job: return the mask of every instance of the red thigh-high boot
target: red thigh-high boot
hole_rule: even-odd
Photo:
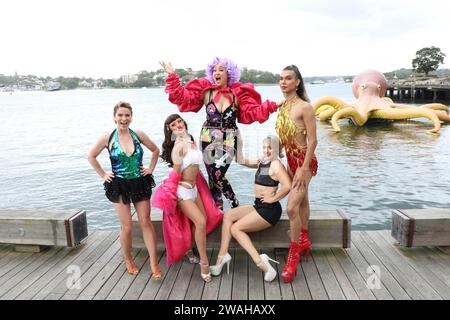
[[[299,252],[300,246],[296,243],[291,241],[289,247],[289,251],[287,259],[286,264],[281,275],[282,279],[284,283],[288,283],[293,281],[297,273],[297,268],[299,261],[300,257]]]
[[[309,239],[308,229],[301,229],[301,232],[299,240],[299,261],[300,263],[302,253],[305,252],[305,258],[307,262],[308,260],[308,259],[311,247],[311,242]]]

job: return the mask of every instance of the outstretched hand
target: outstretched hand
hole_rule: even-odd
[[[169,74],[174,73],[174,70],[170,62],[167,63],[163,61],[159,61],[160,65],[161,65],[165,72]]]

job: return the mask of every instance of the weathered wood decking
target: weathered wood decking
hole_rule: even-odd
[[[229,252],[233,257],[230,274],[224,273],[208,284],[204,283],[199,274],[199,266],[182,261],[166,269],[164,251],[159,252],[161,266],[166,276],[160,281],[151,280],[147,253],[145,249],[133,249],[134,256],[141,270],[137,276],[128,275],[123,264],[117,231],[96,231],[90,235],[85,244],[78,249],[53,248],[40,253],[16,253],[11,245],[0,245],[0,299],[171,299],[175,300],[192,299],[226,300],[257,299],[275,300],[312,299],[446,299],[450,299],[450,254],[433,247],[405,248],[395,246],[389,231],[353,231],[351,249],[313,249],[309,262],[302,261],[297,277],[292,284],[283,284],[278,276],[272,283],[263,282],[263,275],[242,249],[233,249]],[[264,251],[280,262],[278,268],[279,274],[284,266],[287,249],[271,249]],[[77,266],[81,273],[81,288],[68,290],[67,279],[77,273],[70,266]],[[369,265],[379,272],[379,287]],[[209,249],[208,254],[215,260],[217,249]],[[368,283],[375,286],[370,289]]]

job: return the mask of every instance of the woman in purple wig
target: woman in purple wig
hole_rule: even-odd
[[[253,84],[249,83],[243,84],[239,82],[240,70],[234,62],[228,59],[216,58],[206,67],[206,78],[194,79],[190,81],[183,87],[180,78],[175,72],[171,63],[159,62],[168,75],[166,81],[167,85],[165,90],[169,95],[169,101],[177,105],[180,112],[197,112],[206,105],[206,119],[201,131],[201,142],[204,160],[209,179],[209,186],[216,205],[219,209],[223,209],[222,193],[230,201],[233,208],[238,206],[239,202],[229,182],[225,176],[230,164],[237,154],[237,147],[241,145],[240,136],[236,121],[245,124],[249,124],[257,121],[261,123],[265,122],[274,111],[282,104],[269,101],[262,102],[261,97],[254,89]]]

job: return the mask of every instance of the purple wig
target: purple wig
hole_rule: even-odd
[[[213,61],[207,66],[206,71],[206,78],[212,83],[214,83],[213,75],[214,67],[218,64],[223,64],[225,67],[227,71],[228,77],[228,81],[227,85],[230,86],[234,83],[240,80],[240,71],[237,65],[237,64],[230,60],[225,58],[219,58],[217,57],[213,59]]]

